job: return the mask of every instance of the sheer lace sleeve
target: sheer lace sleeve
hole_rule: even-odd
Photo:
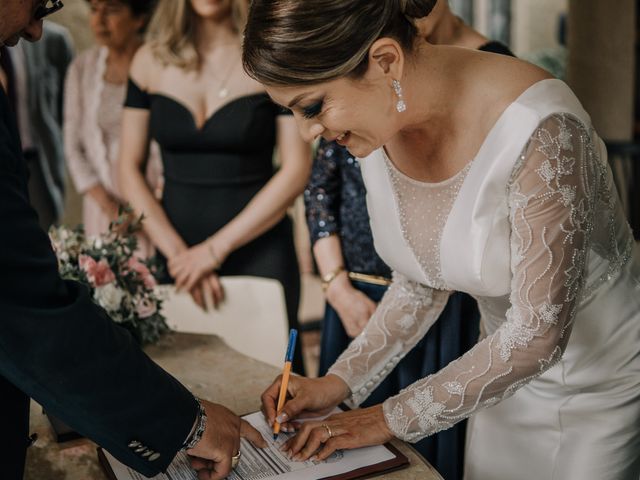
[[[494,404],[507,397],[558,362],[566,346],[584,282],[585,261],[593,225],[592,221],[597,187],[602,178],[602,167],[594,152],[588,132],[571,116],[555,115],[546,119],[535,132],[514,170],[509,187],[508,200],[510,209],[512,286],[510,296],[511,306],[502,325],[463,356],[436,373],[417,382],[383,404],[386,421],[394,434],[407,441],[415,441],[449,427],[480,409]]]
[[[446,305],[450,292],[432,289],[409,280],[404,276],[394,273],[393,281],[364,330],[349,346],[327,373],[336,375],[343,379],[350,388],[352,395],[348,402],[352,408],[362,403],[392,370],[397,364],[420,340],[435,322]]]

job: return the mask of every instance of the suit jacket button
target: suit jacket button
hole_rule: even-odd
[[[128,445],[128,447],[132,449],[137,447],[140,446],[140,442],[138,441],[131,441]]]
[[[154,453],[156,453],[152,450],[148,449],[142,455],[143,459],[144,458],[148,457]]]
[[[139,454],[147,449],[144,445],[141,445],[141,446],[135,449],[134,452]]]
[[[157,452],[153,454],[147,459],[151,462],[155,461],[156,460],[161,457],[160,453],[157,453]]]

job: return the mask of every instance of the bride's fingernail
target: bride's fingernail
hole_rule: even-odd
[[[288,414],[287,416],[286,412],[282,412],[276,417],[276,421],[279,423],[284,423],[288,418]]]

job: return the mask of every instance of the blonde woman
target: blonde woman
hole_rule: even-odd
[[[247,5],[244,0],[161,0],[150,25],[149,40],[138,52],[131,67],[129,91],[124,114],[120,174],[123,190],[136,211],[146,216],[146,231],[166,261],[169,275],[177,287],[190,291],[195,301],[204,307],[209,296],[216,305],[224,296],[218,275],[252,275],[278,279],[284,286],[290,325],[296,327],[299,296],[299,271],[294,249],[291,223],[286,214],[287,208],[303,190],[310,171],[310,148],[298,134],[294,120],[271,102],[263,87],[244,73],[241,64],[241,37]],[[164,192],[161,201],[157,201],[144,181],[141,167],[151,138],[160,144],[165,172]],[[277,145],[281,168],[274,170],[272,156]],[[302,358],[300,354],[293,365],[302,372]]]

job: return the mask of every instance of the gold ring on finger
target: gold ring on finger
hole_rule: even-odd
[[[232,469],[235,469],[237,466],[241,457],[241,452],[239,451],[236,455],[231,458],[231,463]]]
[[[328,435],[328,439],[332,438],[333,437],[333,433],[331,429],[328,424],[324,423],[323,425],[322,423],[322,427],[326,430]]]

